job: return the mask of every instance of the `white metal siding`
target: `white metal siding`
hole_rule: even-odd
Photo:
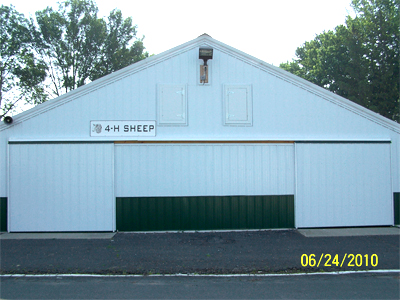
[[[0,125],[0,197],[7,197],[7,139],[20,140],[30,139],[91,140],[104,140],[104,137],[90,137],[90,120],[157,120],[157,85],[165,83],[176,85],[184,84],[186,88],[187,111],[186,120],[188,126],[158,126],[156,137],[150,139],[155,141],[187,140],[297,140],[392,140],[392,176],[393,192],[400,192],[400,134],[376,123],[373,116],[364,117],[341,106],[340,101],[336,104],[330,101],[336,96],[321,92],[310,83],[302,84],[281,73],[246,58],[239,52],[230,50],[223,45],[212,40],[203,41],[214,49],[214,58],[208,62],[212,76],[211,85],[198,85],[199,69],[198,49],[200,45],[196,42],[161,55],[159,59],[154,57],[98,80],[73,91],[64,96],[45,103],[16,117],[12,126]],[[224,126],[225,110],[223,103],[224,95],[224,85],[236,86],[251,84],[252,102],[252,126]],[[108,137],[112,140],[125,140],[125,137]],[[150,137],[139,137],[138,140],[148,141]]]
[[[9,162],[10,167],[9,184],[10,189],[9,196],[9,231],[112,231],[114,226],[114,208],[113,173],[113,144],[11,144]]]
[[[294,144],[281,145],[227,144],[186,144],[167,145],[163,144],[157,145],[116,145],[115,153],[116,157],[115,167],[116,177],[115,181],[116,197],[151,196],[194,196],[247,195],[294,195]]]
[[[392,199],[390,169],[390,144],[296,144],[296,194],[295,199],[296,207],[296,227],[329,227],[352,226],[393,225]]]
[[[198,61],[198,48],[193,48],[152,66],[130,74],[116,81],[99,87],[95,90],[75,96],[71,96],[71,101],[50,110],[18,125],[11,125],[15,129],[10,136],[23,139],[29,139],[37,137],[56,138],[70,137],[83,139],[90,138],[90,120],[157,120],[157,86],[166,83],[179,86],[183,84],[187,87],[187,126],[178,127],[172,126],[163,126],[157,129],[156,140],[169,139],[220,139],[237,140],[242,139],[293,140],[316,139],[342,139],[351,140],[390,139],[391,131],[385,128],[286,81],[219,50],[214,47],[213,70],[213,81],[211,86],[197,85]],[[237,86],[251,84],[252,100],[252,126],[223,126],[224,115],[223,100],[224,85]],[[94,82],[82,88],[90,87]],[[79,92],[77,88],[72,94]],[[74,120],[73,127],[70,120]],[[123,140],[124,136],[117,139]]]

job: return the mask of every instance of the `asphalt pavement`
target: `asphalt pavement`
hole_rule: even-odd
[[[346,229],[335,231],[342,234],[330,234],[321,235],[293,230],[244,231],[234,232],[190,232],[168,233],[128,233],[64,234],[60,233],[44,234],[4,234],[0,236],[1,274],[140,274],[144,275],[155,274],[249,274],[282,273],[377,270],[400,270],[400,243],[399,228],[392,227],[376,231],[368,230],[346,236]]]
[[[320,273],[314,275],[296,276],[280,276],[262,277],[258,276],[220,277],[201,276],[179,277],[158,276],[126,277],[63,277],[59,276],[47,277],[3,277],[0,297],[7,299],[399,299],[399,273],[371,273],[336,275]]]

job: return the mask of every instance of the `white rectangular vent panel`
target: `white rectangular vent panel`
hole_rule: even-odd
[[[185,85],[165,85],[163,84],[158,86],[158,97],[157,101],[158,109],[158,125],[187,125],[187,99],[186,94],[187,94]]]
[[[252,100],[251,85],[224,85],[224,125],[252,125]]]

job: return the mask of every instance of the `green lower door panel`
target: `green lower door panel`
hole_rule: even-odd
[[[287,228],[294,228],[294,195],[280,195],[278,196],[216,196],[194,197],[128,197],[116,198],[116,204],[117,214],[116,218],[118,231],[138,231],[195,230],[240,229]]]
[[[394,193],[394,224],[396,225],[400,225],[400,193]]]
[[[2,198],[4,197],[0,198],[0,231],[7,231],[7,198]]]

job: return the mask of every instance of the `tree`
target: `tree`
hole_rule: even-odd
[[[114,10],[110,13],[109,22],[97,17],[98,8],[92,0],[69,0],[60,4],[58,12],[49,7],[36,13],[36,18],[39,28],[42,44],[38,47],[38,51],[45,62],[49,71],[49,76],[51,80],[52,94],[58,96],[119,69],[146,57],[148,53],[143,53],[144,49],[142,40],[138,40],[131,44],[136,35],[136,27],[132,25],[131,18],[123,19],[122,14],[119,10]]]
[[[352,0],[352,6],[356,13],[356,18],[347,17],[346,25],[337,26],[334,31],[324,32],[316,36],[313,41],[307,42],[296,50],[296,58],[291,62],[284,63],[279,66],[290,72],[351,100],[384,116],[399,122],[400,114],[399,89],[399,20],[400,0]]]
[[[105,28],[105,22],[97,17],[97,8],[92,1],[71,0],[60,4],[59,11],[55,11],[49,7],[42,11],[36,12],[36,19],[39,26],[40,36],[42,43],[38,46],[38,51],[46,62],[49,72],[49,76],[51,80],[52,94],[58,96],[85,84],[90,75],[91,68],[100,55],[101,45],[105,38],[104,32]]]
[[[400,99],[399,91],[400,71],[399,67],[400,61],[400,0],[353,0],[353,6],[359,17],[353,19],[349,18],[348,25],[350,29],[356,28],[360,33],[365,50],[363,55],[367,61],[366,69],[367,77],[367,82],[370,83],[370,92],[368,96],[368,102],[369,108],[387,117],[400,122]]]
[[[136,26],[132,26],[132,18],[123,19],[122,14],[120,10],[112,10],[108,18],[108,22],[106,25],[106,37],[101,50],[101,56],[93,70],[89,79],[94,80],[111,73],[131,64],[148,57],[148,53],[144,51],[143,39],[138,39],[130,46],[130,42],[136,35]]]
[[[47,97],[44,91],[43,82],[46,76],[46,67],[43,61],[38,60],[33,50],[35,41],[35,31],[30,22],[21,14],[16,11],[13,6],[6,6],[2,5],[0,8],[0,118],[4,117],[7,113],[11,112],[22,99],[31,104],[38,104],[46,101]]]

